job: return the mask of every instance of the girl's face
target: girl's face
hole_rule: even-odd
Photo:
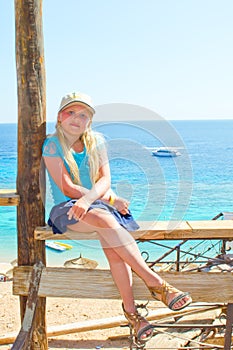
[[[92,113],[86,108],[82,105],[76,104],[71,104],[73,105],[69,105],[58,114],[58,121],[60,121],[62,127],[65,132],[70,135],[74,136],[78,136],[78,137],[83,134],[88,126],[90,125],[92,117]]]

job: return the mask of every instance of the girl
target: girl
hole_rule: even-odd
[[[108,260],[113,278],[118,288],[123,301],[122,305],[123,311],[130,325],[133,329],[136,341],[143,344],[153,336],[153,326],[138,312],[134,300],[132,288],[132,270],[144,281],[154,298],[161,301],[174,311],[180,310],[190,304],[192,300],[188,293],[184,293],[170,285],[149,268],[143,259],[136,243],[129,232],[138,228],[129,210],[129,204],[127,200],[117,197],[111,189],[111,179],[108,158],[102,137],[91,130],[92,119],[95,112],[89,96],[79,92],[69,94],[63,97],[59,108],[55,134],[46,139],[43,148],[43,156],[50,180],[55,205],[50,214],[49,223],[55,233],[64,233],[67,229],[76,231],[89,233],[94,231],[98,233],[101,244]]]

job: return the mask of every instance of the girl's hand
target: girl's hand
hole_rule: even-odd
[[[129,208],[129,203],[126,199],[118,197],[116,197],[113,205],[121,214],[125,215],[129,213],[128,206]]]
[[[73,218],[77,220],[82,220],[86,214],[90,206],[90,204],[86,199],[84,195],[83,197],[82,197],[76,201],[76,202],[70,209],[67,214],[68,215],[68,219],[71,220]]]

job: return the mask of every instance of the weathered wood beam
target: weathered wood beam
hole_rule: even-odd
[[[124,316],[112,316],[114,317],[107,318],[88,320],[76,323],[48,326],[47,331],[48,338],[50,337],[68,334],[103,329],[107,329],[129,324]],[[156,309],[156,311],[149,311],[149,314],[147,316],[147,320],[151,321],[160,320],[165,318],[180,317],[187,315],[185,314],[192,315],[199,315],[207,310],[213,310],[221,308],[221,305],[211,305],[213,304],[203,306],[203,305],[196,304],[178,312],[174,312],[165,307]],[[0,345],[9,344],[13,343],[17,336],[17,332],[12,332],[0,337]],[[209,328],[214,326],[212,325],[200,324],[198,325],[191,325],[191,329],[194,326],[204,327]],[[188,328],[187,324],[183,325],[179,324],[179,328]],[[217,327],[223,327],[221,324]],[[160,323],[159,327],[162,325]],[[169,324],[170,326],[174,324]]]
[[[24,318],[20,331],[11,349],[16,350],[26,349],[30,346],[32,333],[33,329],[33,322],[35,317],[35,313],[38,300],[38,293],[40,281],[42,270],[44,266],[41,262],[33,266],[30,282],[29,286],[29,290]]]
[[[45,297],[71,297],[82,298],[105,299],[119,299],[120,295],[113,281],[110,270],[94,269],[96,270],[84,269],[76,269],[60,267],[48,267],[43,270],[40,284],[39,295]],[[194,301],[199,302],[222,303],[233,302],[233,290],[232,286],[233,280],[233,275],[230,273],[214,273],[200,272],[196,273],[182,272],[159,272],[160,276],[179,289],[190,292]],[[24,266],[14,268],[14,278],[13,293],[17,295],[28,295],[29,280],[32,267]],[[135,299],[144,300],[151,299],[151,295],[143,282],[136,276],[134,276],[134,291]],[[95,281],[94,284],[89,281]],[[66,287],[68,282],[69,288]]]
[[[33,265],[38,261],[42,261],[45,265],[45,249],[44,242],[39,242],[34,240],[34,230],[36,226],[44,224],[44,213],[43,194],[40,189],[41,151],[43,141],[46,135],[46,126],[45,79],[44,56],[42,25],[42,0],[15,0],[16,56],[17,85],[18,103],[18,163],[17,186],[17,192],[20,197],[20,202],[17,209],[18,253],[18,265]],[[45,299],[40,298],[38,302],[33,340],[30,349],[47,350],[47,343],[45,317]],[[26,298],[22,297],[20,299],[21,319],[23,320],[26,304]]]
[[[132,236],[136,239],[143,240],[156,240],[199,239],[233,239],[233,220],[210,220],[204,221],[186,221],[177,223],[166,221],[159,221],[151,222],[149,221],[139,222],[140,227],[139,230],[132,232]],[[56,239],[63,240],[91,240],[98,239],[98,235],[96,232],[85,234],[87,233],[79,233],[69,230],[63,234],[58,234],[54,235],[50,227],[48,225],[43,227],[37,227],[35,230],[35,240],[42,240]]]
[[[19,203],[19,196],[16,192],[16,190],[6,189],[0,189],[0,206],[17,206]]]

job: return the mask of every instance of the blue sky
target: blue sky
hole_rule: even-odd
[[[119,103],[138,105],[153,110],[166,119],[233,119],[233,25],[232,20],[233,0],[84,0],[43,0],[43,21],[47,95],[47,121],[56,119],[56,111],[62,95],[74,90],[82,91],[91,95],[96,105]],[[1,105],[0,122],[17,122],[17,108],[14,27],[14,0],[0,0],[0,101]]]

